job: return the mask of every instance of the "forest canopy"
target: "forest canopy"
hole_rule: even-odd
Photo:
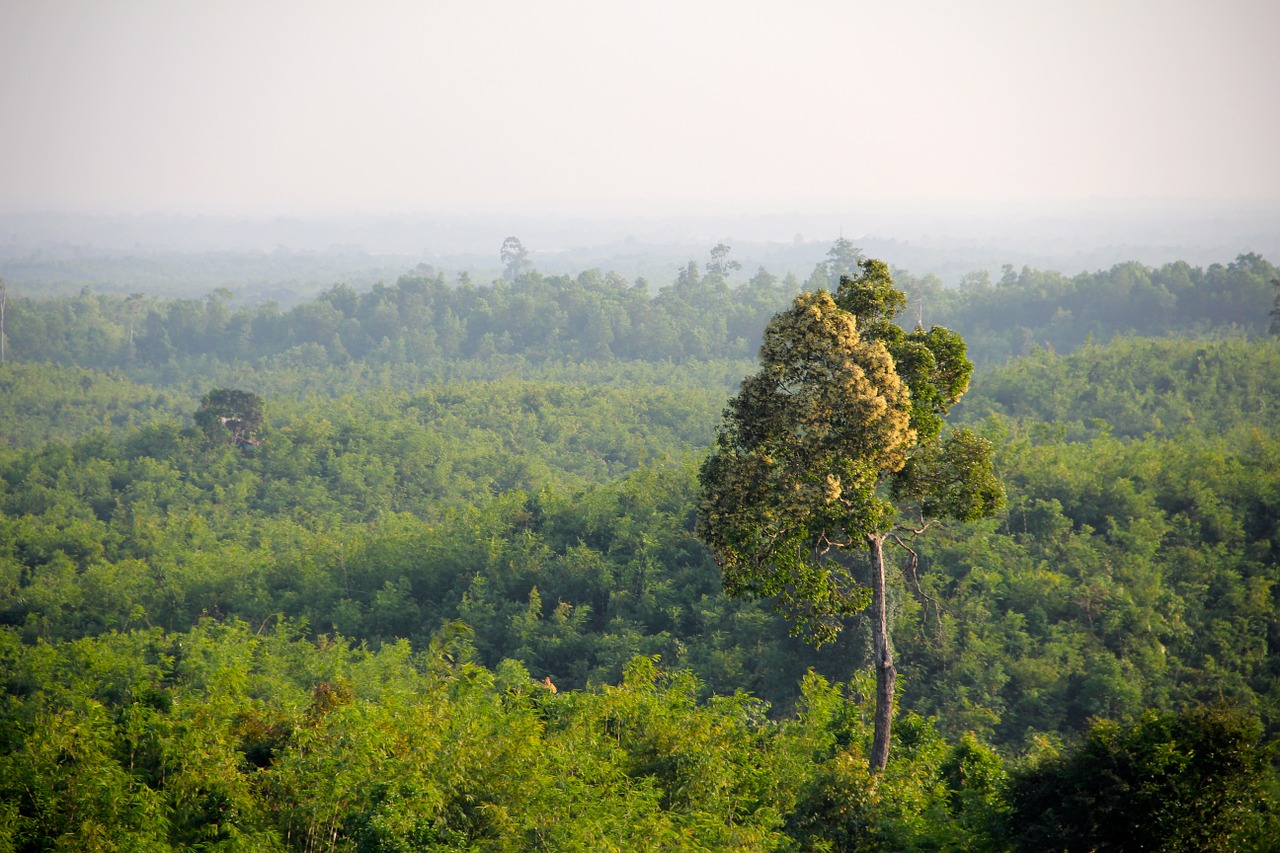
[[[886,573],[899,707],[888,765],[874,777],[866,762],[874,735],[871,625],[864,610],[844,615],[839,636],[819,650],[794,637],[769,602],[727,598],[721,570],[696,534],[699,475],[727,402],[752,370],[767,325],[800,292],[833,289],[859,255],[841,243],[806,282],[733,269],[726,252],[656,288],[601,271],[544,277],[512,248],[510,279],[475,286],[423,268],[363,291],[340,285],[292,309],[232,305],[227,293],[196,300],[95,295],[37,298],[8,289],[0,411],[0,849],[503,850],[513,849],[992,850],[1087,849],[1125,843],[1121,823],[1079,824],[1083,803],[1106,799],[1163,812],[1146,823],[1168,849],[1275,850],[1275,744],[1280,725],[1280,339],[1267,331],[1278,271],[1254,254],[1212,267],[1126,265],[1076,276],[1010,267],[997,282],[975,273],[958,288],[892,271],[907,300],[902,335],[922,316],[963,336],[976,369],[950,425],[986,442],[1007,498],[992,516],[938,525]],[[1210,807],[1231,818],[1211,840],[1188,817]],[[1122,768],[1150,782],[1116,792]],[[854,579],[869,583],[868,564],[851,562]]]

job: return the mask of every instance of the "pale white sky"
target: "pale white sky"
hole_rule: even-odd
[[[895,207],[1070,203],[1093,199],[1280,200],[1280,3],[1275,0],[844,0],[448,1],[0,0],[0,212],[193,213],[501,212],[756,213]]]

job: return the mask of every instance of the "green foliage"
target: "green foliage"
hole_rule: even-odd
[[[905,701],[953,726],[972,727],[1001,741],[1021,742],[1033,732],[1081,730],[1090,716],[1126,716],[1149,706],[1172,708],[1178,703],[1227,696],[1247,707],[1266,708],[1273,681],[1263,662],[1275,615],[1267,597],[1275,587],[1273,523],[1258,519],[1275,487],[1274,465],[1260,464],[1275,440],[1234,442],[1186,436],[1181,440],[1034,445],[1023,432],[992,435],[1010,503],[998,526],[983,525],[970,532],[942,531],[920,550],[919,594],[901,604],[919,631],[900,636],[900,652],[909,662]],[[922,683],[949,683],[945,691],[922,690]]]
[[[707,689],[724,695],[744,687],[785,710],[807,666],[841,678],[867,660],[862,623],[816,655],[786,636],[785,625],[755,604],[725,600],[713,565],[691,532],[697,481],[690,467],[658,465],[664,453],[704,445],[720,391],[677,386],[600,387],[506,380],[431,384],[416,393],[271,399],[268,440],[251,456],[200,446],[197,436],[172,419],[0,452],[0,618],[27,638],[68,639],[153,625],[184,631],[204,615],[239,616],[256,624],[280,612],[378,644],[403,636],[422,642],[442,619],[472,622],[482,662],[519,656],[568,687],[616,681],[630,656],[660,653],[693,668]],[[1217,373],[1167,370],[1166,398],[1190,395],[1206,382],[1224,393],[1196,405],[1196,423],[1214,423],[1224,434],[1182,431],[1177,438],[1107,438],[1084,426],[1077,442],[1062,444],[1045,424],[987,420],[971,430],[994,445],[1010,505],[996,523],[940,529],[917,546],[918,564],[888,596],[897,620],[905,706],[934,716],[952,737],[971,729],[1000,744],[1025,744],[1035,732],[1079,731],[1090,717],[1225,695],[1275,724],[1269,639],[1276,629],[1277,484],[1275,439],[1265,428],[1266,377],[1275,371],[1271,342],[1205,344],[1205,364],[1230,365],[1231,385]],[[1125,340],[1084,350],[1118,384],[1178,359],[1169,342]],[[49,405],[99,393],[79,383],[80,372],[40,368]],[[1048,411],[1047,394],[1071,383],[1052,375],[1028,382],[1023,411]],[[1083,354],[1072,358],[1072,376],[1092,370]],[[530,621],[529,593],[536,586],[543,605]],[[593,487],[643,463],[628,479]],[[1010,367],[1012,376],[1031,376],[1023,361]],[[985,395],[983,376],[969,397]]]
[[[206,440],[216,442],[221,439],[236,445],[254,445],[258,443],[254,436],[261,430],[264,422],[263,401],[258,395],[243,390],[218,388],[211,391],[202,398],[200,406],[194,416],[195,425],[204,433]]]
[[[731,400],[713,453],[702,465],[698,531],[718,554],[729,595],[776,598],[781,609],[822,641],[834,637],[835,616],[865,607],[867,598],[826,554],[828,548],[860,546],[863,537],[884,527],[893,510],[876,493],[884,474],[900,468],[916,435],[908,427],[909,392],[895,374],[890,356],[881,343],[861,341],[852,315],[838,308],[829,295],[818,293],[798,296],[791,310],[777,315],[766,331],[759,372],[745,379],[738,395]]]
[[[143,428],[153,423],[183,417],[189,410],[189,402],[185,396],[134,382],[119,373],[27,362],[0,364],[0,444],[10,447],[31,447],[51,441],[71,442],[94,430]]]
[[[1269,774],[1270,751],[1261,746],[1256,722],[1233,710],[1209,706],[1180,714],[1147,713],[1131,725],[1098,721],[1080,746],[1053,758],[1045,758],[1017,774],[1012,782],[1010,819],[1015,849],[1031,851],[1047,850],[1147,849],[1163,851],[1237,851],[1248,822],[1263,806],[1263,785]]]
[[[770,316],[787,304],[797,288],[766,273],[731,289],[721,272],[703,277],[686,268],[678,279],[654,295],[613,273],[589,269],[576,276],[544,276],[530,268],[516,239],[502,256],[507,278],[485,287],[446,285],[443,275],[425,268],[361,292],[342,284],[284,312],[274,303],[231,311],[223,290],[202,299],[154,299],[90,293],[37,300],[10,294],[6,321],[9,359],[128,370],[133,377],[166,378],[235,365],[336,367],[363,364],[446,371],[459,359],[479,359],[494,368],[513,358],[531,366],[572,360],[605,363],[618,359],[679,363],[752,356]],[[1204,334],[1214,328],[1265,334],[1278,270],[1258,255],[1245,254],[1229,264],[1197,269],[1178,261],[1154,270],[1132,262],[1070,278],[1055,272],[1008,268],[998,287],[976,285],[983,277],[969,275],[957,290],[943,289],[936,280],[896,273],[913,300],[927,299],[930,314],[967,340],[970,358],[986,366],[1044,345],[1064,353],[1090,340],[1106,341],[1118,335]],[[860,249],[840,238],[807,282],[808,289],[837,292],[843,278],[860,276]],[[713,254],[713,268],[733,264]]]
[[[1273,336],[1280,335],[1280,278],[1274,278],[1271,283],[1277,288],[1274,306],[1269,313],[1271,320],[1268,329],[1269,333]]]
[[[1267,314],[1272,302],[1269,283],[1278,276],[1276,266],[1252,252],[1238,256],[1232,263],[1199,268],[1177,261],[1153,269],[1133,262],[1116,265],[1110,269],[1068,277],[1056,272],[1008,267],[997,287],[965,286],[936,295],[929,309],[965,337],[976,362],[983,366],[997,364],[1014,355],[1027,355],[1037,346],[1068,353],[1089,341],[1106,342],[1117,336],[1136,335],[1159,337],[1174,335],[1202,337],[1214,330],[1265,335]]]
[[[802,851],[955,850],[997,850],[1004,806],[1005,773],[1001,757],[970,735],[951,745],[937,732],[933,721],[907,713],[894,730],[895,758],[881,773],[871,772],[864,757],[873,737],[870,724],[872,683],[865,673],[848,685],[831,684],[813,675],[807,679],[797,720],[787,728],[788,736],[811,747],[811,765],[799,771],[803,778],[795,808],[787,818],[786,831]]]
[[[820,645],[836,637],[843,618],[870,603],[877,690],[876,735],[870,758],[874,771],[887,763],[896,678],[891,649],[883,548],[895,531],[898,507],[884,497],[887,483],[892,497],[914,499],[918,519],[907,527],[914,536],[930,526],[932,512],[967,521],[995,513],[1004,497],[991,468],[991,444],[964,431],[937,443],[943,417],[967,387],[970,370],[962,339],[942,329],[905,334],[893,321],[907,303],[882,261],[860,260],[858,277],[844,277],[834,298],[825,291],[802,294],[766,327],[759,372],[748,377],[729,404],[713,450],[701,469],[697,532],[717,555],[729,596],[770,597],[777,608]],[[871,596],[857,582],[845,552],[864,546],[869,550]]]
[[[904,417],[920,443],[865,506],[896,509],[899,524],[942,514],[964,519],[918,540],[885,591],[901,674],[893,761],[878,775],[865,769],[873,738],[870,624],[855,613],[832,643],[813,651],[762,603],[727,598],[712,558],[696,537],[699,456],[765,322],[792,293],[764,271],[734,290],[719,270],[691,265],[656,295],[603,272],[452,289],[430,272],[362,292],[340,285],[297,309],[229,308],[218,293],[205,300],[9,297],[9,355],[0,384],[0,849],[877,849],[1003,849],[1026,819],[1008,820],[1003,761],[1088,735],[1097,718],[1111,719],[1108,754],[1191,756],[1185,721],[1133,745],[1124,733],[1198,703],[1228,702],[1244,736],[1194,748],[1249,768],[1279,730],[1280,448],[1275,340],[1257,339],[1275,271],[1257,257],[1205,270],[1127,266],[1075,278],[1012,269],[998,287],[952,290],[894,273],[905,289],[992,358],[1043,341],[1075,352],[1040,350],[978,374],[956,413],[967,427],[944,431],[940,418],[971,379],[959,334],[898,328],[886,270],[857,263],[851,244],[815,271],[836,302],[868,299],[852,325],[863,350],[880,346],[911,393]],[[249,388],[263,403],[252,454],[190,426],[208,389]],[[1239,811],[1239,849],[1268,849],[1270,805],[1256,798]],[[804,427],[777,451],[797,462],[826,458],[820,432]],[[1006,507],[987,519],[998,493],[964,479],[989,452],[1007,492]],[[770,431],[794,413],[846,405],[817,395],[768,407]],[[1198,325],[1211,332],[1191,339],[1113,337],[1159,320],[1159,332]],[[1174,803],[1198,792],[1151,771]],[[866,560],[848,558],[849,592],[866,582]],[[776,472],[822,495],[825,481]],[[1063,776],[1037,790],[1073,791]],[[742,474],[746,491],[770,485]]]
[[[1280,397],[1276,396],[1274,377],[1280,374],[1280,341],[1231,337],[1218,340],[1118,338],[1105,345],[1090,343],[1066,356],[1042,349],[984,373],[956,410],[958,418],[973,422],[992,414],[1024,421],[1060,425],[1064,439],[1085,440],[1104,434],[1133,439],[1151,435],[1174,437],[1188,429],[1223,434],[1241,427],[1255,427],[1280,421]]]
[[[676,363],[751,356],[766,319],[791,296],[774,279],[731,291],[721,276],[688,278],[653,294],[601,269],[548,278],[530,269],[526,250],[512,237],[502,250],[506,278],[485,287],[446,285],[441,274],[404,275],[392,286],[377,284],[363,294],[341,284],[283,313],[274,303],[231,311],[217,292],[204,299],[142,300],[90,293],[39,300],[11,297],[7,321],[10,359],[126,369],[134,376],[167,377],[223,369],[228,365],[342,367],[357,363],[448,371],[458,359],[479,359],[491,368],[505,360],[534,365],[572,361],[609,362],[616,359]]]
[[[908,716],[899,729],[900,760],[886,776],[872,777],[853,760],[868,743],[866,684],[834,685],[814,675],[804,679],[804,700],[795,719],[773,723],[764,704],[742,692],[701,702],[701,685],[688,671],[663,669],[655,657],[634,657],[619,684],[582,692],[551,692],[511,660],[492,672],[471,662],[466,630],[450,625],[419,655],[402,642],[372,652],[326,636],[307,641],[286,623],[258,631],[243,622],[205,622],[188,633],[134,632],[54,645],[20,643],[10,631],[0,632],[0,681],[5,687],[0,787],[10,841],[16,849],[192,849],[389,851],[426,849],[761,850],[800,849],[978,849],[1003,774],[998,759],[971,739],[949,746],[928,721]]]
[[[948,518],[959,521],[971,522],[994,515],[1004,504],[1004,490],[991,468],[992,442],[964,428],[951,431],[941,441],[927,444],[909,458],[903,468],[891,482],[891,493],[897,502],[918,504],[920,519]]]
[[[765,332],[760,371],[747,378],[726,411],[714,451],[702,467],[698,531],[718,555],[729,594],[769,598],[821,642],[831,639],[839,626],[836,618],[864,607],[868,598],[850,578],[848,566],[828,553],[854,547],[891,530],[896,508],[882,496],[885,482],[893,482],[893,497],[913,500],[923,518],[943,516],[972,521],[998,509],[1003,495],[990,469],[990,444],[963,430],[938,443],[942,417],[967,388],[971,368],[959,337],[942,328],[905,333],[892,322],[907,303],[882,261],[863,260],[857,278],[844,277],[834,298],[822,291],[797,297],[791,310],[777,314]]]
[[[780,845],[777,828],[791,801],[790,788],[773,785],[772,768],[789,741],[777,738],[757,702],[743,695],[699,706],[697,682],[687,673],[660,671],[651,658],[633,660],[621,685],[595,693],[553,696],[517,666],[503,665],[500,689],[493,674],[469,661],[465,632],[444,631],[424,656],[415,656],[403,642],[373,653],[327,638],[305,642],[283,624],[275,632],[255,632],[243,623],[204,623],[186,635],[139,632],[50,646],[23,646],[8,632],[0,633],[0,674],[8,696],[0,721],[5,738],[0,789],[7,810],[9,839],[17,849],[74,848],[309,850],[485,849],[766,850]]]

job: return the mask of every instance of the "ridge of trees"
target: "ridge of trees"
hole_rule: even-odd
[[[342,283],[283,313],[273,304],[231,309],[231,292],[221,288],[200,300],[96,295],[86,289],[79,296],[37,299],[10,292],[6,319],[9,359],[120,368],[149,381],[167,381],[202,364],[250,364],[273,368],[304,364],[442,364],[464,359],[485,361],[518,358],[528,363],[638,361],[682,363],[753,358],[768,320],[802,289],[835,289],[858,251],[847,241],[839,241],[804,284],[790,276],[781,280],[762,269],[734,287],[726,276],[733,271],[725,254],[714,256],[707,274],[692,260],[671,282],[652,294],[649,284],[595,269],[571,276],[545,276],[517,261],[521,274],[483,286],[447,283],[443,274],[427,267],[362,292]],[[946,325],[968,340],[971,359],[983,366],[1042,346],[1065,353],[1091,339],[1102,343],[1117,335],[1204,335],[1212,329],[1266,335],[1279,270],[1257,254],[1245,254],[1228,264],[1197,268],[1177,261],[1155,269],[1134,263],[1069,277],[1056,272],[1008,268],[994,284],[985,272],[968,275],[957,289],[944,288],[935,277],[893,272],[915,309],[907,321]]]

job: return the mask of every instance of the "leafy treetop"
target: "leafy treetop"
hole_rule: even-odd
[[[198,410],[194,416],[195,423],[211,441],[221,440],[239,445],[256,445],[259,441],[253,436],[261,429],[264,419],[262,398],[251,392],[240,390],[219,388],[211,391],[205,395]]]

